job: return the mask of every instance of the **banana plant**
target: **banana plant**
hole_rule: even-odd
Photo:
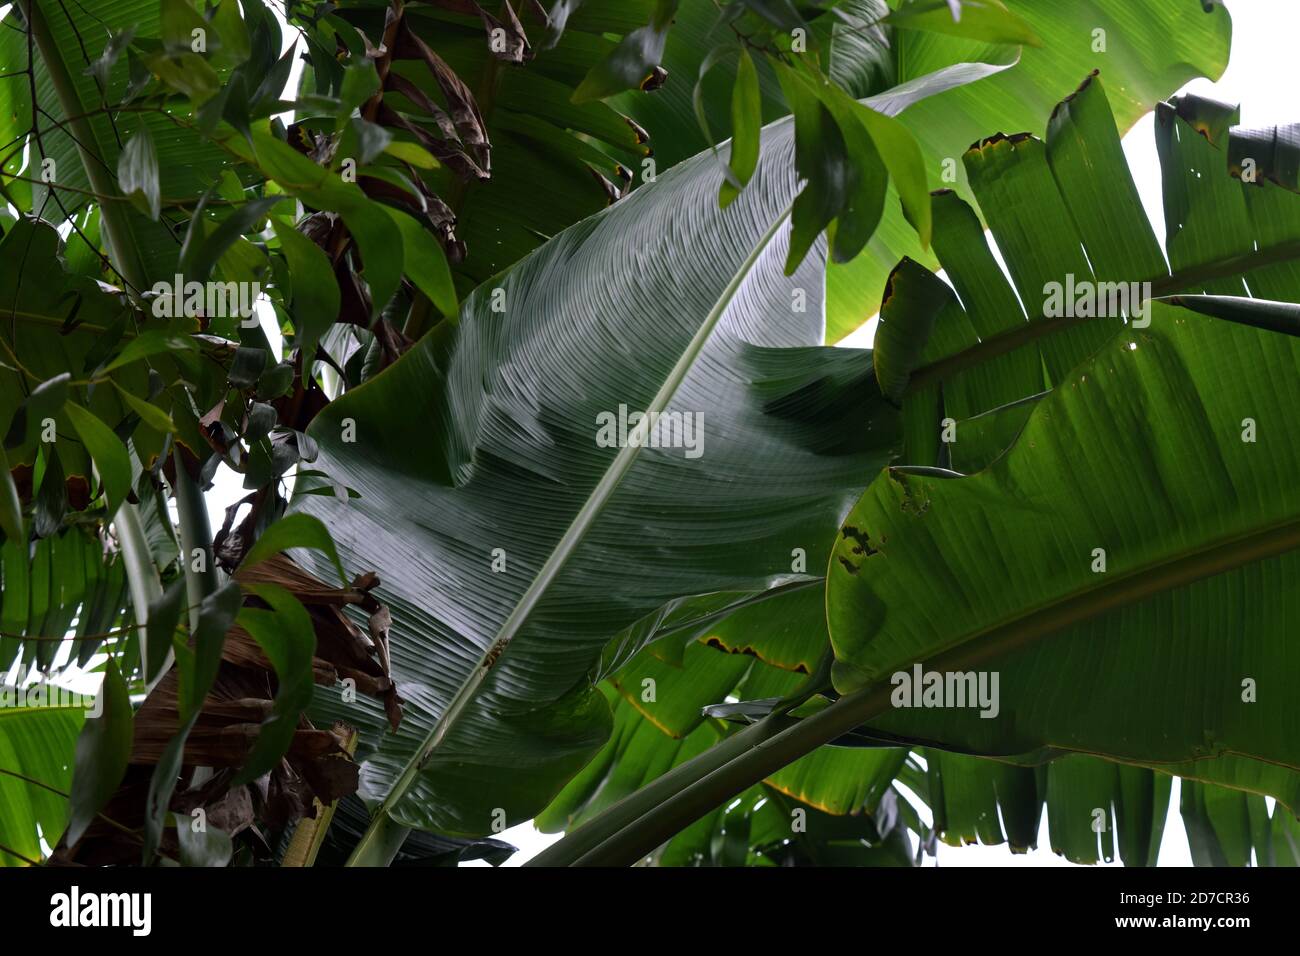
[[[920,863],[936,839],[952,845],[1006,843],[1016,854],[1036,848],[1045,809],[1052,849],[1076,864],[1122,859],[1127,865],[1153,865],[1158,854],[1171,789],[1171,775],[1085,756],[1042,752],[999,761],[924,747],[883,734],[859,731],[823,746],[766,777],[761,784],[685,828],[648,858],[655,865],[737,865],[737,857],[718,855],[748,815],[759,812],[765,825],[755,831],[738,862],[756,865],[883,865],[886,860]],[[606,746],[535,820],[546,832],[571,831],[798,693],[807,681],[806,650],[827,653],[830,644],[823,626],[819,643],[808,623],[821,617],[822,592],[811,587],[738,612],[682,642],[661,638],[608,678],[603,688],[613,703],[615,727]]]
[[[791,206],[796,237],[807,235],[811,198],[773,172],[806,166],[818,147],[798,143],[811,124],[800,121],[768,127],[754,178],[721,213],[707,201],[722,175],[704,154],[645,184],[613,208],[563,234],[467,299],[459,324],[424,340],[382,387],[341,398],[312,426],[325,472],[366,495],[349,503],[316,496],[301,505],[330,524],[350,561],[380,548],[393,513],[410,515],[424,556],[385,580],[385,599],[395,610],[394,665],[415,696],[406,730],[380,739],[364,764],[362,790],[376,809],[375,823],[354,854],[354,863],[384,862],[412,827],[468,836],[535,814],[559,785],[589,758],[608,732],[607,715],[583,676],[612,632],[631,630],[691,594],[760,592],[793,571],[792,554],[813,555],[769,520],[761,546],[706,560],[707,542],[689,560],[694,584],[681,591],[629,588],[598,619],[564,620],[562,640],[546,609],[567,594],[566,565],[593,573],[592,552],[637,569],[645,532],[616,529],[646,526],[636,512],[668,507],[636,500],[660,456],[631,447],[602,455],[570,422],[597,422],[621,409],[669,414],[675,392],[710,394],[706,405],[726,436],[741,425],[717,384],[700,384],[718,362],[747,361],[737,344],[807,348],[821,342],[820,301],[811,324],[775,320],[789,301],[818,301],[821,282],[803,268],[790,283],[771,271],[789,243],[780,220]],[[396,483],[374,464],[385,447],[415,448],[421,440],[397,414],[398,403],[408,406],[417,382],[433,383],[420,417],[447,429]],[[803,353],[794,368],[748,371],[746,381],[784,381],[793,390],[783,395],[762,383],[768,408],[796,407],[801,398],[852,380],[838,375],[814,389],[800,368],[820,378],[814,353]],[[858,110],[775,64],[787,100],[830,115],[844,135],[872,144],[843,114]],[[610,335],[617,315],[621,334],[643,342],[654,327],[654,371],[594,354],[590,372],[578,342]],[[769,490],[796,479],[811,509],[828,507],[813,493],[824,488],[833,502],[844,490],[821,485],[824,469],[786,454],[782,472],[770,474]],[[665,239],[685,228],[691,235],[720,235],[722,247],[703,273]],[[864,101],[873,117],[899,112],[941,86],[920,85]],[[562,448],[568,461],[588,460],[582,481],[551,490],[546,461]],[[512,529],[475,561],[465,551],[464,526]],[[550,362],[583,385],[576,392],[522,370]],[[323,703],[322,711],[378,730],[378,716]],[[881,424],[866,429],[868,450],[889,454]],[[459,404],[469,367],[485,395]],[[467,589],[496,596],[466,611],[457,596]],[[597,275],[629,276],[617,302]],[[874,423],[879,405],[859,393],[862,420]],[[524,489],[540,479],[547,488],[545,509]],[[509,496],[487,490],[508,479],[519,490]],[[813,511],[796,514],[786,503],[780,510],[798,525]],[[528,364],[511,357],[523,342],[530,343]],[[527,425],[521,432],[495,424],[499,417]],[[664,541],[651,568],[673,552]],[[532,467],[536,441],[549,451]],[[510,572],[512,552],[523,573]]]
[[[381,738],[363,773],[363,793],[380,799],[377,822],[353,860],[374,863],[390,844],[380,830],[393,822],[462,836],[490,832],[494,810],[513,822],[530,818],[599,748],[609,731],[608,707],[586,678],[610,636],[683,596],[727,592],[752,593],[789,582],[826,558],[825,546],[804,534],[810,522],[836,520],[865,470],[887,460],[894,438],[892,410],[879,401],[863,354],[821,349],[820,264],[812,256],[788,279],[786,212],[795,196],[790,122],[769,128],[756,180],[724,212],[716,206],[717,172],[711,155],[701,155],[554,240],[466,302],[459,325],[428,337],[375,382],[332,403],[312,427],[322,470],[362,494],[348,501],[314,496],[301,506],[330,525],[346,562],[392,547],[411,556],[385,574],[382,599],[394,609],[393,662],[410,707],[402,732]],[[569,613],[578,593],[598,595],[599,613]],[[695,256],[683,234],[713,237],[710,256]],[[382,463],[385,448],[409,450],[400,472]],[[675,531],[706,520],[713,530],[687,538]],[[365,716],[348,706],[349,720],[365,727]],[[635,349],[590,346],[635,341]],[[722,501],[745,502],[741,508],[718,510]]]
[[[831,357],[813,348],[823,339],[818,263],[803,263],[809,245],[832,219],[858,248],[875,225],[888,176],[908,147],[889,136],[890,117],[853,102],[814,72],[784,67],[790,92],[811,119],[770,128],[750,187],[723,211],[713,202],[719,169],[707,154],[665,173],[609,210],[567,231],[466,301],[459,323],[424,339],[384,388],[341,399],[312,426],[324,471],[349,488],[369,484],[350,445],[361,439],[372,449],[413,445],[392,409],[417,382],[444,382],[429,392],[426,413],[452,429],[414,470],[433,482],[417,494],[396,484],[337,510],[326,497],[305,500],[303,507],[329,521],[346,554],[373,546],[375,522],[409,496],[433,507],[440,485],[451,497],[435,509],[453,524],[411,517],[428,532],[427,553],[461,552],[465,526],[530,528],[531,535],[508,536],[444,583],[416,564],[407,576],[389,575],[385,600],[402,616],[422,606],[449,609],[463,586],[505,591],[488,606],[426,622],[408,649],[403,626],[393,656],[414,670],[398,679],[430,690],[409,710],[410,739],[384,739],[366,764],[362,790],[379,803],[375,824],[353,857],[358,863],[389,859],[411,825],[464,836],[485,832],[494,816],[517,820],[535,813],[604,740],[609,720],[593,690],[578,679],[611,631],[627,628],[683,598],[734,591],[740,600],[807,569],[808,549],[788,537],[808,513],[839,510],[854,456],[883,455],[891,440],[889,411],[858,436],[830,437],[847,419],[837,402],[861,381],[865,367],[851,355]],[[590,532],[610,557],[624,552],[607,535],[632,543],[649,529],[638,511],[667,509],[647,490],[663,451],[647,452],[648,463],[631,470],[644,444],[660,445],[654,422],[696,428],[675,439],[686,462],[703,456],[701,494],[714,496],[699,422],[717,420],[724,473],[734,473],[732,490],[758,488],[758,478],[742,479],[741,446],[780,448],[781,469],[768,475],[761,497],[771,502],[737,524],[735,532],[756,545],[744,556],[727,547],[723,528],[678,558],[665,540],[656,568],[682,561],[678,582],[626,589],[603,616],[558,643],[545,619],[545,600],[561,600],[565,565],[588,566],[583,540]],[[806,199],[791,173],[846,136],[875,155],[879,176],[860,181],[875,196],[860,208],[824,213],[832,193]],[[553,466],[516,476],[518,492],[509,501],[490,491],[498,458],[512,472],[531,459],[537,439],[575,461],[587,461],[586,476],[550,502],[547,520],[514,512]],[[720,235],[726,248],[708,262],[692,261],[669,224],[685,207],[690,235]],[[527,714],[534,743],[512,740],[489,702],[517,681],[515,715]],[[579,365],[587,335],[613,336],[616,328],[646,348],[613,361],[601,350]],[[514,677],[524,654],[503,656],[515,639],[545,655],[562,650],[555,672]],[[539,378],[523,404],[516,402],[514,349],[532,341]],[[512,756],[484,754],[470,777],[461,775],[463,740],[496,738]],[[449,403],[470,371],[488,387],[455,425]],[[490,424],[498,414],[535,422],[516,438]],[[601,276],[636,273],[640,277],[614,301]],[[426,670],[429,644],[455,648],[436,676]],[[685,582],[724,551],[731,552],[700,587]],[[520,755],[531,750],[538,765],[535,780],[518,775]],[[745,370],[739,380],[711,373],[718,364]],[[871,394],[857,394],[863,419],[873,418]],[[561,387],[559,370],[583,383],[580,392]],[[798,485],[800,505],[775,504]],[[621,508],[620,482],[638,490]],[[601,425],[607,415],[619,434],[590,431]],[[759,531],[757,514],[782,512]],[[858,178],[841,146],[847,182]],[[495,795],[487,806],[480,797],[486,779]],[[809,431],[795,440],[796,422]]]
[[[1279,162],[1272,177],[1233,179],[1227,145],[1272,142],[1275,136],[1233,129],[1234,112],[1189,96],[1161,105],[1157,115],[1169,229],[1167,265],[1133,189],[1101,80],[1092,76],[1054,112],[1046,143],[1028,134],[982,140],[965,157],[971,185],[1007,261],[1010,283],[994,261],[972,210],[951,192],[936,196],[935,248],[953,288],[911,261],[899,264],[887,288],[874,362],[882,393],[902,407],[905,462],[881,473],[840,526],[826,578],[826,622],[834,651],[833,702],[791,723],[778,710],[599,815],[538,858],[538,862],[630,863],[682,826],[793,760],[850,733],[1005,759],[1042,752],[1093,754],[1273,797],[1294,812],[1297,760],[1285,695],[1263,700],[1260,684],[1293,679],[1285,650],[1286,589],[1296,545],[1294,501],[1272,468],[1291,453],[1286,395],[1296,386],[1297,339],[1279,332],[1291,307],[1254,300],[1254,310],[1198,294],[1249,292],[1268,299],[1295,300],[1296,198]],[[991,720],[973,708],[900,704],[894,676],[914,670],[998,674],[1001,706]],[[1100,282],[1139,291],[1107,312],[1084,293]],[[1261,420],[1280,442],[1267,456],[1255,454]],[[1158,291],[1205,313],[1152,301]],[[1066,314],[1054,314],[1066,285],[1074,288]],[[1218,232],[1220,214],[1235,228]],[[1205,701],[1193,712],[1178,702]]]
[[[739,625],[788,601],[821,604],[835,528],[875,473],[928,434],[903,398],[917,370],[890,357],[823,347],[846,328],[826,260],[848,269],[893,215],[924,261],[935,222],[926,156],[901,115],[978,78],[1021,76],[1024,92],[1056,97],[1048,63],[1018,49],[1071,40],[1073,28],[1025,4],[973,3],[963,19],[931,1],[827,11],[728,3],[720,28],[744,39],[719,51],[738,63],[724,111],[702,84],[696,116],[734,135],[729,145],[646,131],[629,104],[656,102],[676,28],[689,40],[700,4],[565,2],[488,12],[472,2],[353,4],[286,11],[310,62],[295,99],[283,91],[296,55],[265,3],[83,3],[84,20],[48,0],[26,0],[8,11],[0,47],[18,68],[2,82],[3,192],[21,218],[4,217],[3,269],[5,437],[0,499],[5,589],[0,650],[44,671],[69,658],[51,653],[75,616],[82,663],[105,649],[146,702],[136,714],[135,747],[77,763],[67,844],[122,826],[118,801],[148,788],[127,824],[146,861],[189,850],[168,833],[168,813],[203,798],[222,802],[303,740],[348,764],[343,730],[292,729],[309,685],[351,669],[376,700],[319,689],[313,718],[336,716],[362,729],[360,791],[373,813],[350,856],[353,864],[475,852],[477,837],[540,812],[606,742],[615,719],[597,682],[698,654],[687,638],[710,633],[726,648],[753,645]],[[888,784],[907,762],[902,745],[809,759],[759,775],[711,859],[735,860],[750,832],[770,862],[827,850],[816,838],[791,851],[775,840],[778,803],[809,797],[837,843],[842,810],[875,809],[852,823],[880,859],[914,859],[911,841],[879,808],[909,812]],[[1227,44],[1227,14],[1197,12],[1177,44],[1150,40],[1176,9],[1170,0],[1150,22],[1133,22],[1120,76],[1161,96],[1196,69],[1216,75]],[[786,701],[758,733],[835,721],[845,708],[807,691],[827,689],[823,618],[815,637],[766,651],[777,664],[736,676],[745,693]],[[278,364],[261,329],[224,315],[165,315],[155,282],[175,276],[263,284],[291,348]],[[252,662],[266,718],[235,756],[188,738],[208,717],[206,693]],[[200,489],[223,463],[243,473],[249,491],[213,540]],[[655,712],[667,726],[715,732],[707,762],[743,755],[751,729],[729,733],[721,715]],[[130,706],[86,723],[77,746],[128,738]],[[345,770],[312,783],[322,807],[353,785]],[[285,469],[311,460],[298,474],[296,514],[281,523]],[[296,545],[321,579],[266,562]],[[357,578],[336,590],[321,583],[342,570],[325,525]],[[336,604],[366,608],[371,642],[366,643]],[[453,846],[403,842],[410,827],[434,831]],[[700,757],[653,781],[691,777]],[[367,347],[348,354],[336,323]],[[1177,199],[1193,212],[1194,182]]]

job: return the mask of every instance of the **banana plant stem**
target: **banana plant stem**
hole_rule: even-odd
[[[888,708],[892,685],[881,683],[840,699],[836,703],[774,734],[760,721],[727,739],[742,749],[738,755],[652,807],[643,815],[576,859],[573,866],[628,866],[643,858],[691,822],[800,757],[856,728],[864,721],[880,715]]]

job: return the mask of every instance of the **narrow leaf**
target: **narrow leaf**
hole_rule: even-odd
[[[310,361],[316,354],[316,345],[338,316],[340,304],[340,291],[327,256],[318,246],[287,223],[273,218],[272,223],[292,277],[291,306],[298,342],[306,361]]]
[[[82,407],[69,402],[65,407],[68,416],[96,466],[104,492],[110,518],[125,500],[130,491],[132,473],[130,460],[126,447],[114,432],[95,415]]]
[[[159,218],[161,206],[158,163],[153,139],[146,126],[142,125],[140,129],[127,143],[119,157],[117,167],[119,184],[124,195],[142,212],[155,220]]]
[[[725,179],[721,188],[720,205],[727,206],[750,180],[757,166],[762,122],[762,103],[757,70],[748,49],[742,48],[732,95],[731,111],[733,134],[730,155],[730,167],[740,188]]]
[[[109,659],[97,704],[101,713],[86,720],[77,741],[75,765],[70,802],[70,818],[65,840],[68,846],[76,845],[87,828],[114,793],[124,777],[132,749],[133,733],[133,715],[128,688],[114,661]]]
[[[271,606],[271,611],[246,607],[240,611],[238,622],[258,643],[270,660],[276,672],[277,684],[273,714],[264,722],[245,765],[235,776],[232,787],[248,783],[274,768],[291,744],[301,713],[311,704],[313,689],[312,664],[316,643],[312,621],[302,604],[287,590],[273,585],[251,585],[250,590]]]
[[[401,231],[404,257],[403,271],[445,316],[456,315],[458,302],[449,266],[443,249],[434,237],[411,217],[390,208],[384,207]]]
[[[265,530],[246,554],[240,568],[249,568],[287,549],[297,547],[313,548],[328,556],[345,586],[347,579],[332,537],[323,522],[316,517],[300,513],[295,513],[281,518]]]

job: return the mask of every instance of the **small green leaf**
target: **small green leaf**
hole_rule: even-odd
[[[21,503],[4,448],[0,445],[0,529],[3,529],[8,540],[17,542],[26,540]]]
[[[150,356],[170,351],[191,351],[197,349],[197,343],[190,337],[161,330],[152,330],[143,333],[129,342],[123,350],[104,368],[104,372],[109,372]],[[166,294],[170,294],[170,287]]]
[[[236,350],[227,374],[228,385],[238,388],[248,388],[254,386],[268,367],[270,355],[267,349],[242,346]]]
[[[439,168],[441,164],[423,147],[415,143],[395,140],[388,143],[384,148],[384,152],[394,157],[421,169],[431,170]]]
[[[162,433],[172,433],[176,432],[176,426],[168,414],[150,402],[121,387],[116,381],[110,380],[128,406],[139,415],[142,421],[151,428]]]
[[[392,133],[384,127],[359,117],[355,117],[350,120],[343,148],[355,147],[355,158],[359,165],[369,164],[376,156],[381,154],[392,141]]]
[[[197,718],[197,714],[192,714],[182,725],[178,731],[168,742],[151,777],[146,802],[142,859],[144,865],[151,865],[161,838],[168,807],[182,767],[185,741]],[[182,657],[178,653],[178,662]]]
[[[389,207],[384,207],[400,230],[404,252],[403,270],[420,291],[428,297],[444,316],[456,315],[458,308],[458,301],[449,265],[443,249],[436,239],[413,218]]]
[[[71,374],[64,372],[42,383],[32,390],[19,408],[12,421],[4,443],[7,448],[14,449],[26,442],[27,435],[37,427],[43,419],[54,415],[61,410],[66,400]]]
[[[340,92],[339,127],[341,129],[353,112],[380,89],[378,74],[371,60],[362,60],[358,64],[349,66],[344,71]]]
[[[242,600],[239,584],[233,580],[229,580],[200,603],[197,626],[189,644],[192,655],[178,655],[178,696],[182,718],[186,719],[198,713],[218,671],[225,636],[239,612]]]
[[[183,763],[185,742],[197,719],[204,700],[214,681],[220,665],[225,635],[235,620],[243,600],[238,582],[231,580],[203,599],[198,609],[197,622],[190,644],[176,646],[178,712],[181,725],[166,746],[150,780],[145,813],[145,837],[142,858],[146,865],[151,864],[161,838],[168,809]]]
[[[173,813],[179,847],[180,864],[187,867],[224,867],[228,865],[233,854],[233,844],[230,836],[224,831],[205,822],[197,829],[198,819]]]
[[[191,229],[182,248],[179,270],[188,280],[201,282],[206,281],[216,263],[231,245],[265,217],[270,209],[286,196],[272,196],[248,201],[239,207],[222,221],[211,234],[201,235],[195,231],[201,229],[201,216],[196,216],[191,222]]]
[[[163,53],[157,53],[140,58],[148,69],[166,85],[190,98],[196,106],[201,105],[218,93],[221,87],[220,78],[211,65],[202,57],[194,53],[184,53],[177,56],[169,56]]]
[[[906,126],[897,120],[853,100],[851,108],[866,128],[899,193],[905,216],[917,232],[923,247],[929,248],[932,231],[931,199],[923,155],[919,145]],[[848,95],[836,90],[847,101],[852,100]]]
[[[731,103],[733,135],[730,154],[730,167],[740,188],[725,179],[721,188],[719,200],[723,207],[727,206],[752,177],[758,163],[762,121],[762,106],[758,75],[754,62],[747,49],[742,48]]]
[[[152,137],[146,126],[142,125],[137,133],[129,139],[118,160],[117,168],[119,184],[124,195],[142,212],[155,221],[159,218],[161,206],[158,161]]]
[[[220,36],[222,57],[231,63],[241,63],[251,56],[251,45],[247,27],[240,15],[240,10],[236,0],[221,0],[212,18],[212,25]]]
[[[133,713],[128,688],[114,661],[110,657],[97,703],[100,714],[86,720],[77,741],[74,773],[70,801],[70,817],[65,839],[67,846],[75,845],[121,783],[127,768],[133,743]]]
[[[108,514],[110,518],[125,500],[131,485],[131,463],[126,447],[110,427],[88,410],[70,402],[65,405],[66,412],[96,466],[107,502]]]
[[[158,598],[149,603],[145,633],[144,671],[147,683],[152,681],[159,672],[172,645],[182,613],[185,609],[186,579],[179,575]]]
[[[135,34],[135,28],[128,28],[114,33],[109,38],[98,58],[83,70],[83,74],[95,77],[102,88],[108,89],[110,73],[120,57],[122,51],[128,48]]]
[[[161,37],[165,48],[169,53],[179,53],[192,51],[195,30],[202,30],[206,33],[208,25],[206,20],[199,14],[188,0],[161,0],[159,21]]]
[[[317,518],[300,512],[283,517],[268,527],[247,552],[241,564],[241,568],[249,568],[289,548],[302,547],[319,550],[332,562],[339,575],[341,581],[346,587],[347,579],[332,537],[324,524]]]
[[[42,451],[45,461],[45,468],[39,491],[36,498],[33,523],[36,536],[41,539],[56,534],[61,528],[68,506],[68,500],[65,474],[56,447],[52,445],[44,445]]]
[[[835,263],[847,263],[859,253],[873,234],[882,217],[888,184],[888,173],[865,126],[851,113],[852,99],[834,96],[837,91],[819,75],[809,76],[777,64],[778,79],[795,116],[795,170],[807,183],[792,204],[790,245],[785,272],[791,276],[823,230],[834,224],[830,237],[830,257]]]

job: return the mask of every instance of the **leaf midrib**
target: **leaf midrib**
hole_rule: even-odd
[[[1096,319],[1092,317],[1069,316],[1058,318],[1048,318],[1039,316],[954,354],[917,369],[911,375],[905,392],[909,394],[923,387],[962,371],[982,364],[1044,337]],[[1294,240],[1263,249],[1214,261],[1150,280],[1152,300],[1218,279],[1236,276],[1273,264],[1300,259],[1300,240]]]
[[[1220,538],[1170,559],[1142,564],[1108,581],[1074,591],[946,643],[925,657],[909,658],[892,666],[873,667],[873,682],[900,667],[943,659],[950,666],[960,666],[961,660],[946,661],[950,657],[960,658],[963,649],[976,657],[970,662],[979,662],[1014,651],[1045,637],[1109,612],[1132,606],[1155,596],[1300,548],[1300,516],[1289,520],[1268,524],[1244,533]]]
[[[418,773],[460,718],[492,668],[517,635],[592,526],[639,455],[642,443],[630,437],[601,477],[513,609],[414,754],[403,764],[402,771],[349,858],[348,866],[358,865],[380,837],[387,817],[410,789]],[[637,431],[645,433],[654,413],[664,411],[691,369],[740,288],[791,213],[788,207],[764,232],[737,269],[645,410]]]

